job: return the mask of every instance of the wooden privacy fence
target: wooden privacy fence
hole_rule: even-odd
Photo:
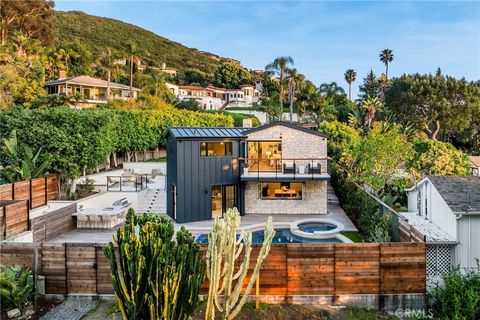
[[[47,242],[60,236],[72,230],[76,229],[76,218],[71,215],[77,211],[77,204],[75,203],[69,205],[47,213],[30,220],[30,228],[33,232],[33,242]]]
[[[295,244],[273,245],[270,253],[262,266],[260,273],[260,294],[282,296],[299,295],[379,294],[397,294],[426,293],[426,261],[424,243],[399,243],[361,244],[349,243],[347,244]],[[17,264],[30,267],[38,274],[46,276],[46,294],[112,294],[111,275],[110,266],[102,251],[104,245],[64,243],[31,243],[27,244],[5,243],[1,245],[0,255],[2,264]],[[250,269],[253,269],[260,247],[255,245],[251,257]],[[208,283],[206,280],[202,286],[202,294],[207,293]]]
[[[29,230],[29,215],[28,200],[0,200],[0,240]]]
[[[58,177],[54,175],[39,178],[1,185],[0,188],[0,200],[28,200],[30,209],[38,208],[47,204],[47,200],[55,200],[58,194]]]

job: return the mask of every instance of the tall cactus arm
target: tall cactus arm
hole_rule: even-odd
[[[264,232],[265,236],[263,244],[256,262],[255,268],[248,284],[245,290],[245,292],[237,306],[233,310],[228,317],[228,320],[233,320],[237,315],[240,311],[243,306],[246,302],[257,276],[261,266],[264,260],[268,255],[271,248],[271,243],[275,234],[271,217],[269,217],[266,223]]]

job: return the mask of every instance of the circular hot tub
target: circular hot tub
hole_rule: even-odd
[[[337,225],[333,224],[334,223],[320,222],[304,222],[306,223],[302,223],[298,224],[298,229],[304,232],[311,233],[321,232],[333,230],[337,228]]]

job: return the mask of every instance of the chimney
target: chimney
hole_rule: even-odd
[[[60,70],[58,74],[58,78],[61,79],[63,79],[67,77],[67,75],[66,71],[62,70]]]
[[[251,128],[253,126],[252,121],[252,119],[248,118],[244,118],[242,122],[242,126],[246,128]]]

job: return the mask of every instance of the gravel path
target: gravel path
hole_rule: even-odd
[[[96,307],[97,301],[90,298],[76,297],[70,297],[62,303],[42,317],[41,320],[80,320],[83,316]]]

